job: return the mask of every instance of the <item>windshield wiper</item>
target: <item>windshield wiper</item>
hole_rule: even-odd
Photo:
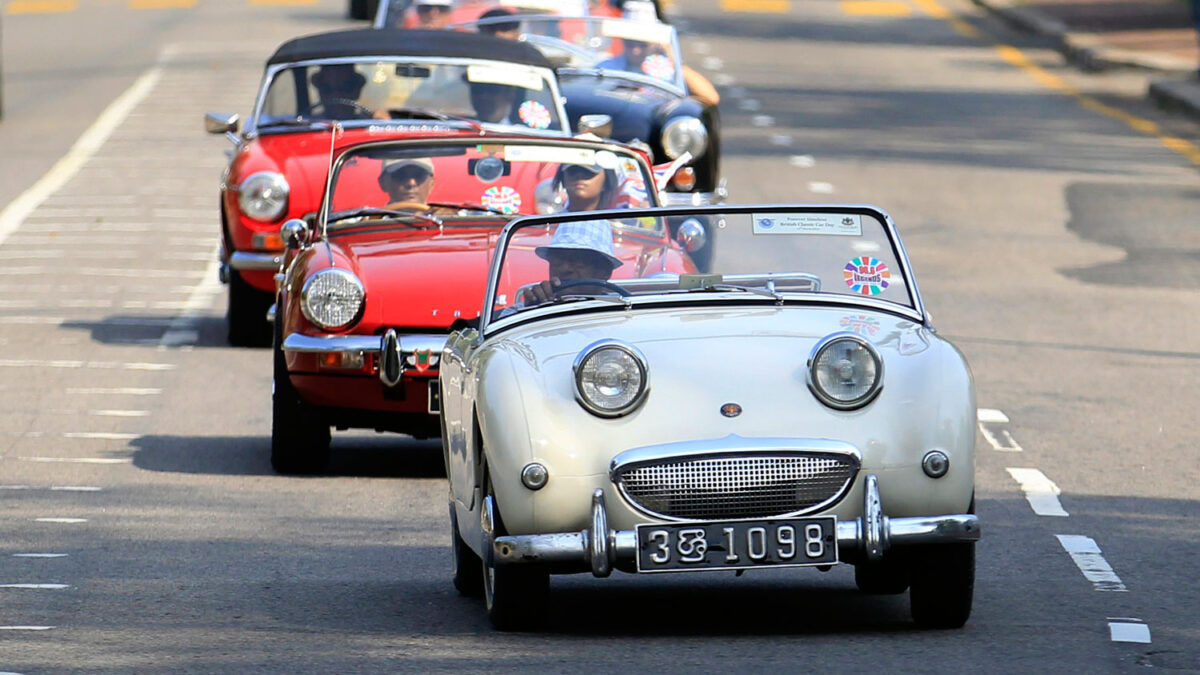
[[[716,284],[708,284],[691,290],[688,292],[707,291],[737,291],[746,292],[774,299],[778,303],[782,304],[784,299],[781,294],[762,288],[755,287],[718,283]]]
[[[397,218],[406,217],[416,218],[441,227],[443,222],[435,217],[407,210],[398,210],[375,207],[360,207],[330,214],[326,222],[327,225],[354,218],[378,216]]]
[[[503,216],[514,216],[518,214],[511,214],[499,209],[475,203],[463,202],[454,203],[448,202],[426,202],[430,206],[435,207],[465,210],[480,211]]]

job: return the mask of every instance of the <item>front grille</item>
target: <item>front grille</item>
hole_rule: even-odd
[[[718,457],[706,456],[681,457],[617,469],[616,478],[625,497],[635,505],[652,514],[675,519],[698,520],[772,517],[809,511],[825,505],[840,497],[857,474],[858,464],[853,457],[822,453],[775,453]]]

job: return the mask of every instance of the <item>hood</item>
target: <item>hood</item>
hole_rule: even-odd
[[[366,289],[366,310],[358,330],[370,332],[389,327],[446,332],[457,318],[470,319],[479,315],[495,246],[499,233],[499,228],[448,229],[439,234],[436,230],[385,230],[330,236],[330,244],[347,258]]]
[[[661,126],[672,104],[678,100],[675,96],[657,88],[637,84],[618,78],[602,78],[594,76],[572,76],[562,79],[561,86],[567,99],[566,109],[574,128],[578,128],[579,117],[584,114],[606,114],[613,118],[612,138],[622,142],[629,142],[636,139],[657,147]]]

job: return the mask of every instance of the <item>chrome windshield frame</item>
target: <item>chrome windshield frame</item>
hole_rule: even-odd
[[[506,251],[515,231],[529,227],[546,226],[572,221],[628,219],[633,213],[638,217],[670,218],[717,215],[749,215],[766,211],[774,213],[837,213],[864,215],[878,220],[895,252],[912,307],[893,302],[846,294],[811,294],[803,300],[817,304],[848,305],[900,315],[927,326],[931,325],[906,251],[899,237],[891,216],[878,207],[866,204],[808,204],[782,203],[776,204],[717,205],[678,207],[663,207],[633,210],[625,209],[519,217],[510,222],[502,229],[497,243],[480,314],[479,334],[485,339],[495,332],[526,321],[521,318],[555,317],[577,309],[594,310],[598,307],[621,310],[622,306],[587,301],[565,306],[552,306],[535,308],[506,317],[493,318],[493,308]],[[655,305],[680,300],[668,295],[657,295],[642,299],[636,297],[626,298],[628,306]],[[725,294],[717,294],[707,299],[726,301]],[[767,298],[756,298],[754,302],[773,302]],[[742,294],[741,301],[748,302]]]

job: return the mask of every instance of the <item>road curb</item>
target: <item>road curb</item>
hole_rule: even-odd
[[[1067,25],[1032,8],[1020,5],[1010,0],[971,0],[977,5],[1019,29],[1050,38],[1056,49],[1081,70],[1094,71],[1116,68],[1136,68],[1150,71],[1179,74],[1194,73],[1197,65],[1186,59],[1166,54],[1150,54],[1111,47],[1105,43],[1102,34],[1071,31]]]

